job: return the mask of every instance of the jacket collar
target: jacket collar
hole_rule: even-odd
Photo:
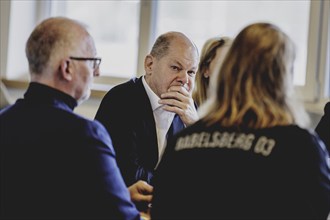
[[[69,110],[73,111],[73,109],[77,106],[77,102],[74,98],[67,94],[61,91],[43,84],[38,83],[34,82],[31,82],[25,94],[24,95],[24,99],[29,102],[32,102],[40,104],[56,105],[58,107]]]

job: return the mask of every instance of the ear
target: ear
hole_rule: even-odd
[[[207,69],[203,74],[204,79],[205,78],[209,78],[210,74],[209,73],[209,69]]]
[[[59,69],[60,77],[61,78],[67,81],[71,81],[73,78],[73,71],[74,69],[72,60],[68,59],[65,59],[61,60]]]
[[[149,55],[146,56],[145,59],[144,63],[145,71],[147,75],[151,75],[152,71],[152,66],[154,61],[154,57],[153,56],[149,54]]]

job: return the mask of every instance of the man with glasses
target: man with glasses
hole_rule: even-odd
[[[81,102],[89,97],[93,77],[99,75],[99,66],[102,58],[95,58],[96,51],[93,39],[82,24],[70,19],[58,17],[45,20],[34,29],[26,44],[26,54],[29,64],[31,82],[23,98],[18,100],[15,104],[0,111],[1,194],[0,215],[1,219],[63,219],[139,219],[140,215],[131,200],[130,195],[134,201],[150,201],[152,196],[144,196],[143,192],[151,193],[152,187],[141,181],[127,189],[118,169],[115,159],[115,153],[108,133],[100,123],[86,119],[74,113],[73,109]]]

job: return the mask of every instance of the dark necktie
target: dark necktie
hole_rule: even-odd
[[[173,119],[172,123],[167,133],[167,142],[172,139],[173,136],[184,128],[184,125],[179,116],[180,115],[175,114],[174,118]]]

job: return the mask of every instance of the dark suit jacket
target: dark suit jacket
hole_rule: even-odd
[[[37,83],[31,83],[23,99],[19,99],[14,105],[1,111],[0,119],[1,190],[0,217],[4,219],[12,218],[19,219],[101,219],[105,218],[114,219],[139,219],[139,214],[134,205],[130,200],[130,196],[121,176],[115,160],[115,154],[108,133],[101,124],[95,121],[90,121],[71,112],[77,103],[72,97],[59,91]]]
[[[139,180],[144,180],[150,183],[153,175],[154,169],[158,160],[158,148],[155,122],[151,105],[149,99],[142,82],[142,77],[132,79],[111,89],[104,97],[98,110],[95,118],[105,126],[109,133],[113,142],[117,157],[117,162],[125,182],[128,186]],[[175,124],[176,130],[184,127],[182,120],[178,119]]]
[[[316,129],[316,131],[320,137],[326,145],[327,148],[330,153],[330,102],[328,102],[325,107],[324,110],[324,114],[317,126]]]

